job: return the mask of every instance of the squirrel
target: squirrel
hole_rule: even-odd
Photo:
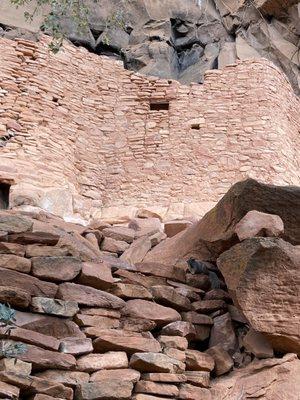
[[[221,283],[216,273],[210,270],[215,268],[211,263],[204,261],[197,260],[193,258],[190,258],[187,262],[189,270],[192,274],[203,274],[208,275],[211,284],[211,288],[214,289],[218,289],[221,287]]]

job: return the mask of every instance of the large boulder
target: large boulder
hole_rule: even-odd
[[[280,216],[284,224],[285,231],[282,237],[293,244],[300,244],[300,188],[296,187],[284,187],[264,184],[252,179],[247,179],[232,186],[231,188],[213,209],[206,214],[201,220],[175,236],[166,240],[158,245],[146,255],[144,262],[153,262],[159,258],[161,264],[169,264],[173,265],[179,262],[183,259],[187,259],[191,256],[201,259],[211,259],[215,260],[220,254],[239,241],[235,232],[235,228],[239,221],[251,210],[256,210],[261,212]]]
[[[212,381],[211,393],[214,400],[235,400],[255,398],[260,398],[266,400],[272,400],[276,399],[285,400],[298,400],[300,391],[300,361],[294,354],[287,354],[281,359],[272,359],[255,361],[246,367],[235,371],[228,375]]]
[[[295,246],[278,238],[252,238],[234,246],[219,257],[218,265],[224,277],[230,293],[236,305],[240,308],[254,330],[263,333],[275,350],[282,352],[294,352],[300,354],[300,333],[299,329],[300,309],[300,246]]]

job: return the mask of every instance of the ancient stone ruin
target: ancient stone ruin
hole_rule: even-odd
[[[184,79],[160,78],[147,71],[134,72],[124,68],[123,62],[97,53],[102,33],[90,25],[89,29],[100,38],[91,51],[67,42],[58,54],[49,53],[50,37],[39,34],[39,40],[23,32],[17,39],[10,29],[0,40],[0,398],[8,400],[276,400],[300,400],[300,152],[300,102],[292,87],[293,79],[284,73],[286,67],[275,65],[271,57],[234,60],[221,68],[199,71],[204,81],[185,85]],[[224,25],[236,32],[246,1],[230,1],[230,15],[221,1],[213,1],[223,19],[196,26],[208,34]],[[176,43],[187,58],[192,50],[181,44],[190,39],[195,22],[189,14],[171,21],[177,32]],[[269,28],[279,29],[282,18],[280,2],[255,0],[256,11],[273,15]],[[142,29],[148,30],[147,47],[155,29],[159,38],[168,26],[155,20]],[[142,44],[129,42],[128,59],[133,59]],[[283,23],[290,27],[297,5],[289,1],[289,16]],[[157,7],[144,1],[140,21]],[[251,21],[242,31],[250,36],[255,20]],[[193,1],[192,15],[203,4]],[[232,43],[240,47],[241,39],[237,36]],[[2,17],[9,26],[10,16],[4,13]],[[127,34],[132,38],[139,36],[134,30]],[[167,12],[167,2],[162,7],[162,16]],[[137,0],[130,4],[136,10]],[[111,45],[103,50],[111,52]],[[159,56],[155,68],[160,66]]]

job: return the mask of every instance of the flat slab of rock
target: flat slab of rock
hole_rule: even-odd
[[[93,372],[104,369],[111,369],[128,368],[128,360],[127,356],[125,352],[108,352],[104,354],[89,354],[85,356],[80,357],[77,361],[77,369],[81,371],[88,372]]]
[[[192,303],[192,306],[194,310],[200,313],[210,313],[218,310],[223,309],[226,307],[226,303],[222,300],[200,300],[200,301]]]
[[[185,375],[187,380],[187,383],[204,388],[209,388],[210,386],[210,373],[206,371],[185,371]]]
[[[185,367],[184,363],[160,353],[136,353],[131,357],[130,362],[130,366],[135,369],[141,372],[154,372],[175,373],[181,373]]]
[[[25,273],[30,273],[31,269],[31,261],[28,259],[11,254],[1,254],[0,259],[0,268],[4,268],[13,270]]]
[[[71,283],[64,283],[59,286],[57,297],[63,300],[72,301],[78,302],[80,304],[90,306],[96,306],[106,308],[118,309],[122,308],[126,304],[123,300],[111,294],[97,289],[82,285]]]
[[[145,337],[141,334],[137,333],[120,330],[110,329],[112,330],[107,330],[99,331],[97,339],[94,340],[93,344],[95,352],[116,351],[124,351],[129,354],[133,354],[137,352],[153,352],[153,353],[161,351],[161,345],[157,340],[153,338]]]
[[[5,212],[0,212],[0,231],[3,231],[9,233],[7,234],[16,233],[20,233],[28,231],[32,228],[33,222],[33,221],[28,218],[27,217],[14,215],[4,211]]]
[[[105,237],[102,242],[101,245],[101,250],[113,253],[121,254],[126,250],[129,248],[130,244],[124,241],[117,240],[110,237]]]
[[[130,400],[133,388],[133,383],[127,381],[111,380],[110,379],[109,383],[101,381],[97,382],[84,383],[77,386],[76,393],[75,392],[76,399],[81,400]]]
[[[180,314],[175,310],[171,308],[162,306],[158,304],[149,301],[143,300],[129,300],[125,306],[122,310],[122,314],[126,316],[148,319],[154,321],[158,326],[162,326],[167,324],[170,322],[181,320]]]
[[[22,312],[16,311],[16,325],[25,329],[36,332],[41,333],[47,336],[52,336],[53,338],[62,339],[68,337],[86,338],[85,337],[84,333],[80,331],[80,329],[77,324],[70,320],[63,318],[56,317],[43,314],[39,314]]]
[[[55,338],[51,336],[21,328],[17,327],[11,330],[10,339],[15,340],[34,345],[47,349],[57,351],[59,348],[60,341]],[[5,338],[6,336],[6,328],[1,326],[0,331],[0,337]]]
[[[136,269],[137,271],[147,275],[147,274],[170,279],[181,282],[185,282],[186,278],[186,274],[184,270],[179,267],[175,267],[171,264],[167,264],[165,265],[160,263],[154,262],[148,263],[150,262],[145,262],[141,263],[137,263],[136,265]]]
[[[2,358],[0,361],[0,371],[9,372],[16,374],[26,375],[30,375],[32,371],[32,367],[31,363],[29,363],[13,358]]]
[[[27,308],[29,305],[31,301],[31,296],[29,292],[25,290],[23,290],[17,287],[9,286],[0,286],[0,302],[2,303],[6,303],[10,304],[11,307],[23,308]]]
[[[185,312],[181,314],[184,321],[190,322],[196,325],[213,325],[213,323],[214,323],[212,318],[204,314],[200,314],[194,311],[188,311],[190,312]]]
[[[120,320],[120,328],[127,331],[132,332],[144,332],[151,331],[156,328],[157,324],[153,321],[147,319],[130,317],[126,317],[122,316]]]
[[[75,356],[81,355],[93,352],[93,347],[92,342],[90,338],[66,338],[60,341],[59,351],[63,353],[70,354],[74,355]]]
[[[162,373],[146,373],[142,374],[142,380],[147,380],[155,382],[175,383],[181,383],[186,382],[186,378],[185,374],[180,374]]]
[[[186,350],[188,347],[188,342],[186,338],[184,337],[178,336],[174,336],[160,335],[158,338],[158,340],[163,348],[163,349],[168,348],[174,348],[180,350]]]
[[[164,396],[177,397],[179,393],[179,390],[176,385],[169,384],[165,383],[160,383],[148,381],[141,380],[136,384],[135,389],[135,393],[140,393],[158,395]]]
[[[81,383],[88,382],[90,377],[88,373],[77,371],[69,371],[54,369],[50,369],[45,371],[41,372],[35,374],[35,376],[40,377],[39,378],[54,382],[60,383],[64,385],[74,387]]]
[[[122,316],[121,315],[120,311],[111,309],[107,309],[98,307],[89,307],[85,308],[81,308],[80,313],[82,315],[94,315],[107,317],[114,318],[119,318]]]
[[[128,243],[132,243],[134,241],[135,237],[135,230],[133,229],[122,226],[112,226],[114,227],[110,227],[102,229],[102,232],[105,237],[109,237],[119,241],[124,241]]]
[[[17,387],[10,384],[4,382],[0,382],[0,397],[8,400],[12,399],[13,400],[19,399],[20,389]]]
[[[182,321],[177,321],[169,324],[163,327],[161,333],[163,334],[161,335],[179,336],[186,337],[188,340],[192,340],[196,335],[196,331],[194,326],[190,322]]]
[[[155,300],[159,303],[166,306],[171,307],[177,310],[182,311],[188,311],[192,309],[191,303],[186,297],[176,292],[176,290],[171,287],[167,286],[154,286],[152,287],[151,288],[151,292]]]
[[[107,382],[111,380],[118,380],[122,382],[130,382],[135,383],[139,381],[141,375],[138,371],[131,369],[112,369],[108,370],[104,370],[98,371],[92,374],[90,378],[90,382],[97,381],[102,381]]]
[[[33,257],[60,257],[67,256],[70,254],[69,253],[68,249],[65,249],[54,246],[45,246],[37,244],[33,244],[31,245],[27,245],[26,248],[26,257],[30,258]]]
[[[285,353],[290,352],[300,353],[300,333],[299,329],[300,311],[299,299],[300,295],[300,247],[292,245],[279,238],[252,238],[234,246],[229,250],[222,254],[218,260],[218,265],[226,281],[230,294],[243,313],[253,329],[263,334],[267,338],[274,350]]]
[[[44,369],[51,368],[66,369],[66,370],[74,368],[76,365],[76,360],[73,356],[69,354],[65,354],[43,349],[32,345],[27,345],[27,351],[23,354],[18,356],[19,359],[26,362],[32,363],[33,369]]]
[[[87,262],[83,263],[81,273],[78,279],[78,283],[85,285],[90,286],[97,289],[104,290],[110,287],[115,282],[112,275],[110,266],[104,261],[95,263],[91,262]]]
[[[124,260],[132,264],[135,264],[141,262],[152,247],[151,241],[148,236],[143,236],[143,237],[136,239],[127,250],[125,250],[123,254],[120,257],[120,259]]]
[[[119,276],[124,279],[121,280],[130,283],[134,283],[147,288],[151,288],[152,286],[161,285],[166,285],[166,279],[162,277],[154,276],[147,276],[140,273],[123,270],[120,269],[115,272],[115,275]],[[134,267],[136,268],[134,269],[138,268],[140,267]]]
[[[95,315],[91,315],[77,314],[74,320],[80,327],[84,327],[89,326],[101,329],[118,328],[120,324],[120,323],[119,319]]]
[[[32,274],[37,277],[43,279],[54,281],[69,281],[73,279],[81,272],[82,264],[80,260],[74,257],[33,257],[32,260]]]
[[[73,301],[65,301],[57,299],[53,299],[44,297],[33,297],[31,300],[31,308],[34,312],[47,314],[66,317],[73,317],[79,310],[78,303]]]
[[[35,376],[29,376],[0,371],[0,381],[11,384],[20,388],[24,392],[30,396],[31,395],[39,394],[45,396],[53,397],[58,399],[73,400],[73,390],[64,386],[63,384],[57,382],[51,381],[46,380]]]
[[[20,244],[5,242],[0,242],[0,254],[10,254],[22,257],[26,256],[25,255],[25,251],[26,247]]]
[[[113,287],[108,291],[113,294],[124,299],[140,299],[151,300],[153,296],[152,295],[152,294],[148,289],[144,287],[139,285],[122,283],[118,283],[113,285]]]

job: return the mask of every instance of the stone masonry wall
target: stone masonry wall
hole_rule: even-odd
[[[39,43],[0,39],[0,147],[0,178],[14,180],[11,195],[11,205],[32,204],[64,216],[78,213],[85,217],[105,215],[105,211],[125,206],[138,207],[159,206],[166,211],[174,210],[176,215],[200,213],[221,197],[234,182],[249,177],[276,184],[300,184],[299,127],[299,100],[294,94],[286,78],[276,67],[266,60],[251,60],[229,66],[222,70],[208,71],[204,85],[183,86],[177,82],[142,76],[125,70],[120,62],[92,54],[83,49],[68,45],[57,56],[48,52],[46,37]],[[169,110],[156,110],[161,106]]]

